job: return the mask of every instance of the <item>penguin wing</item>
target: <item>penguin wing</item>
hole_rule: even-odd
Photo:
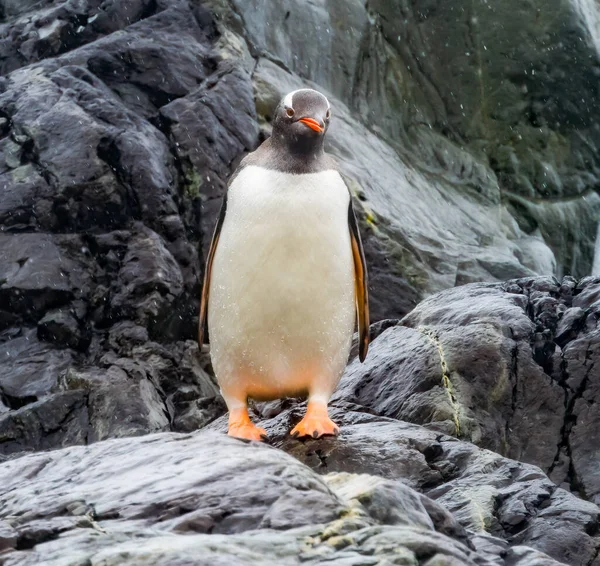
[[[369,309],[368,286],[368,277],[362,242],[355,215],[352,202],[352,197],[350,194],[350,199],[348,213],[348,221],[351,239],[353,257],[354,261],[355,278],[356,300],[359,338],[359,358],[362,363],[367,355],[369,344]]]
[[[224,196],[213,234],[206,261],[205,268],[200,307],[199,324],[199,334],[198,341],[201,348],[204,338],[204,334],[207,315],[209,294],[210,282],[212,266],[222,227],[224,222],[227,206],[227,191]]]

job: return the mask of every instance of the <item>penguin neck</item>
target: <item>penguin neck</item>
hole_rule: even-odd
[[[272,137],[271,147],[277,151],[289,156],[293,162],[302,162],[310,169],[317,165],[324,157],[324,139],[322,135],[318,138],[308,137],[288,137],[279,132],[274,131]]]

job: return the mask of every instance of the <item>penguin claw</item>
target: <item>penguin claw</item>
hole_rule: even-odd
[[[265,430],[257,426],[252,423],[248,424],[230,426],[228,431],[228,435],[236,438],[241,439],[260,441],[264,441],[268,439],[267,434]]]

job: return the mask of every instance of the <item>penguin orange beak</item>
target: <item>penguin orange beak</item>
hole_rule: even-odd
[[[302,118],[298,120],[298,121],[303,123],[315,131],[321,133],[324,131],[324,127],[316,120],[312,118]]]

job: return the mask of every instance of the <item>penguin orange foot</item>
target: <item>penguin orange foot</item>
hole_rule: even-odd
[[[316,438],[327,435],[332,435],[337,436],[339,433],[339,427],[328,417],[327,404],[319,401],[309,401],[306,414],[303,418],[290,433],[294,438],[298,437],[309,436]]]
[[[268,436],[265,430],[255,425],[250,419],[247,408],[242,408],[232,409],[229,414],[229,420],[228,435],[242,439],[262,441]]]

